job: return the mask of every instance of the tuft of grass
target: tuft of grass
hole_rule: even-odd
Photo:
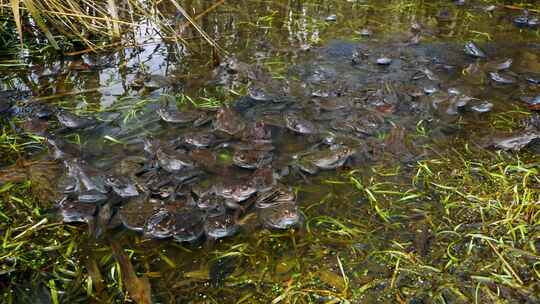
[[[82,1],[67,0],[63,1],[47,0],[43,1],[25,0],[12,0],[8,3],[0,2],[2,20],[13,21],[22,47],[26,40],[39,41],[43,35],[48,40],[48,45],[57,51],[63,51],[63,44],[69,44],[69,41],[77,41],[88,47],[90,51],[96,51],[102,48],[99,42],[106,41],[114,42],[116,46],[126,43],[139,43],[136,39],[138,29],[148,27],[147,21],[154,28],[156,36],[171,38],[178,43],[184,42],[181,32],[189,25],[194,27],[207,43],[220,52],[226,53],[197,23],[197,19],[210,12],[222,3],[212,6],[197,16],[192,17],[180,3],[175,0],[170,1],[174,6],[178,14],[186,20],[184,24],[172,24],[168,21],[169,17],[168,9],[158,1],[110,0],[98,0]]]
[[[18,132],[13,122],[6,122],[5,119],[1,119],[0,124],[2,127],[0,131],[0,166],[4,166],[12,164],[18,159],[38,150],[42,149],[43,138],[32,134]]]

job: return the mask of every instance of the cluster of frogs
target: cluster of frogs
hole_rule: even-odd
[[[280,181],[292,171],[300,175],[315,174],[320,170],[331,170],[341,167],[356,153],[356,149],[328,137],[319,140],[319,126],[295,112],[286,112],[283,116],[284,128],[266,124],[262,119],[249,123],[233,108],[225,106],[216,111],[211,119],[206,116],[210,114],[202,111],[177,111],[165,101],[156,112],[164,124],[171,126],[192,127],[191,131],[184,130],[172,139],[144,138],[142,146],[145,155],[124,157],[105,175],[68,152],[70,145],[51,135],[47,141],[52,156],[64,163],[66,171],[59,184],[63,196],[58,205],[64,222],[87,222],[97,229],[107,229],[121,225],[154,238],[172,238],[181,242],[194,242],[202,238],[217,239],[230,236],[236,233],[243,218],[248,214],[256,214],[261,224],[270,229],[285,229],[299,224],[302,218],[297,205],[295,192]],[[289,132],[295,136],[313,136],[313,144],[309,151],[279,158],[274,141],[284,132]],[[79,117],[65,111],[57,111],[55,115],[61,125],[70,129],[87,128],[97,123],[87,118]],[[229,165],[219,165],[217,150],[233,150]],[[281,163],[280,170],[275,169],[276,163]]]
[[[149,114],[159,120],[157,128],[163,132],[132,142],[112,158],[111,164],[105,169],[93,167],[83,160],[82,152],[57,136],[46,133],[50,154],[64,164],[65,172],[59,183],[59,210],[65,222],[85,222],[99,230],[122,226],[154,238],[172,238],[181,242],[194,242],[203,238],[217,239],[234,235],[247,220],[256,217],[261,225],[271,229],[285,229],[302,223],[302,215],[298,208],[296,192],[288,185],[297,179],[346,166],[354,167],[387,152],[399,156],[402,161],[415,163],[424,154],[406,141],[406,131],[414,131],[419,120],[432,121],[432,131],[450,132],[453,122],[440,116],[458,116],[465,112],[480,114],[493,110],[494,103],[467,94],[460,75],[485,74],[494,88],[522,87],[534,93],[538,85],[538,74],[512,72],[513,60],[507,58],[491,60],[484,50],[471,41],[452,53],[446,45],[429,47],[398,44],[392,52],[370,44],[360,45],[339,42],[322,49],[316,62],[292,67],[289,73],[301,81],[277,80],[259,65],[248,65],[235,60],[224,61],[217,69],[213,78],[214,84],[226,87],[248,82],[247,95],[217,109],[177,108],[176,99],[163,95]],[[36,109],[32,114],[39,120],[55,119],[61,127],[55,134],[65,131],[90,132],[95,129],[113,129],[112,125],[65,111],[65,110]],[[540,138],[540,127],[533,124],[520,132],[506,135],[490,142],[496,149],[517,150]],[[532,110],[537,110],[540,97],[528,94],[520,100]],[[30,129],[41,125],[33,120]]]

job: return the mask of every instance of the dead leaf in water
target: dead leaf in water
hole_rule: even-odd
[[[140,278],[137,276],[133,268],[133,266],[129,258],[124,252],[122,248],[115,242],[111,242],[111,248],[114,255],[119,264],[123,279],[125,283],[126,289],[130,298],[138,304],[147,304],[152,303],[151,298],[151,287],[148,278],[144,276]]]
[[[92,284],[96,287],[95,288],[97,295],[101,295],[103,291],[104,293],[105,287],[103,278],[99,269],[99,267],[95,259],[91,257],[89,257],[89,258],[85,260],[85,264],[89,278],[92,280]]]

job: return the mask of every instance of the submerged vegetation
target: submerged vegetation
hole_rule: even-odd
[[[461,116],[428,118],[390,117],[390,128],[377,128],[372,140],[384,147],[380,151],[364,143],[372,159],[306,177],[301,171],[291,179],[291,188],[300,203],[301,224],[282,230],[263,228],[253,212],[239,219],[239,234],[214,241],[210,238],[191,243],[159,240],[116,226],[103,233],[98,219],[84,224],[65,224],[59,212],[58,178],[64,170],[62,163],[48,156],[47,131],[58,127],[56,120],[38,125],[29,124],[27,109],[36,104],[63,111],[91,120],[99,126],[94,134],[81,129],[62,135],[67,143],[90,155],[95,164],[114,162],[143,136],[165,133],[162,121],[153,114],[165,103],[180,111],[200,111],[210,115],[246,101],[254,79],[238,81],[238,58],[268,70],[270,81],[282,81],[294,91],[307,89],[295,70],[304,59],[318,56],[313,50],[337,38],[363,42],[373,35],[375,41],[398,40],[414,41],[403,28],[418,27],[424,43],[485,42],[491,52],[498,47],[489,45],[498,36],[515,38],[517,46],[529,45],[515,65],[540,74],[539,56],[526,50],[538,49],[540,29],[514,28],[513,15],[540,14],[540,5],[535,1],[475,1],[464,9],[447,1],[392,0],[384,1],[352,1],[323,4],[313,1],[227,3],[223,1],[148,1],[118,0],[96,1],[13,0],[0,2],[0,48],[9,53],[0,58],[0,89],[11,94],[0,95],[0,101],[14,108],[1,108],[0,153],[0,303],[379,303],[540,303],[540,162],[538,137],[509,152],[485,143],[495,135],[519,133],[536,116],[519,97],[509,95],[478,71],[489,65],[477,60],[458,72],[465,80],[465,89],[494,97],[495,110],[490,113],[467,111]],[[13,59],[13,49],[45,50],[58,49],[68,55],[68,60],[51,54]],[[360,93],[391,96],[392,82],[384,82],[380,88],[362,87]],[[215,67],[233,70],[231,83],[215,85]],[[523,82],[511,93],[538,94],[538,84]],[[234,155],[223,146],[212,164],[231,163]],[[353,70],[361,75],[383,71],[382,65],[370,71]],[[28,92],[31,97],[11,96],[16,90]],[[329,131],[323,140],[341,140]],[[301,143],[290,141],[287,148],[294,150]],[[384,116],[393,109],[377,108]],[[343,66],[351,67],[351,58],[345,58]],[[346,50],[328,48],[341,56]],[[399,96],[419,94],[410,90]],[[331,83],[333,89],[343,83]]]
[[[234,242],[225,240],[208,249],[191,248],[142,239],[138,236],[116,233],[113,237],[122,244],[131,244],[127,252],[139,274],[149,278],[156,296],[163,297],[171,293],[186,299],[202,296],[212,303],[219,303],[219,299],[228,299],[232,302],[291,303],[373,301],[377,302],[476,303],[496,302],[505,299],[522,302],[537,300],[540,277],[539,237],[537,228],[540,223],[538,205],[540,194],[539,159],[529,155],[514,155],[486,152],[464,146],[436,158],[421,161],[412,168],[405,169],[387,164],[372,168],[370,175],[358,177],[356,171],[344,172],[341,177],[321,181],[328,194],[319,201],[311,200],[312,187],[300,186],[297,190],[310,202],[301,208],[305,217],[305,228],[283,232],[262,230],[251,236],[242,236]],[[116,254],[109,248],[85,233],[85,226],[63,225],[55,221],[48,203],[38,199],[30,190],[38,185],[30,180],[22,183],[6,183],[1,187],[3,246],[2,244],[4,303],[32,302],[34,298],[49,299],[51,303],[86,302],[88,298],[107,302],[124,299],[126,290],[132,294],[133,278],[125,277],[123,266],[113,258]],[[200,250],[199,262],[191,266],[181,256]],[[349,211],[340,215],[339,209]]]

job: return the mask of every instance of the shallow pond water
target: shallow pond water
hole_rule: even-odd
[[[309,2],[297,1],[246,1],[224,4],[199,20],[203,28],[228,52],[217,55],[188,28],[188,48],[156,39],[151,24],[137,32],[138,47],[57,58],[4,56],[21,62],[24,68],[0,71],[6,101],[14,101],[12,108],[3,111],[21,130],[44,137],[44,147],[30,150],[33,159],[52,160],[56,167],[52,197],[58,202],[45,215],[53,222],[65,222],[77,234],[81,281],[58,287],[62,301],[124,301],[131,282],[119,257],[108,249],[111,241],[127,249],[138,274],[149,278],[153,302],[160,303],[401,303],[488,303],[500,298],[512,302],[539,301],[539,243],[537,206],[540,120],[534,113],[540,91],[540,38],[538,28],[516,24],[516,18],[525,13],[515,5],[477,1],[359,1]],[[527,218],[518,223],[502,215],[507,205],[523,204],[514,218]],[[184,5],[202,11],[211,4],[206,0]],[[540,7],[532,1],[529,19],[539,14]],[[102,276],[106,286],[88,284]]]

